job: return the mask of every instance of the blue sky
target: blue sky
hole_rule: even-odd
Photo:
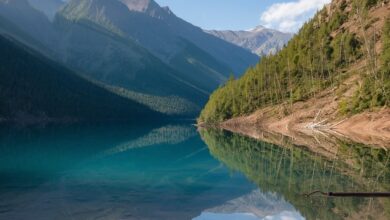
[[[186,20],[195,25],[206,29],[229,30],[246,30],[254,27],[258,25],[262,25],[286,32],[296,32],[303,23],[305,21],[312,17],[316,11],[331,0],[155,0],[162,6],[169,6],[176,15]]]

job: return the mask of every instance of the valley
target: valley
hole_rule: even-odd
[[[0,220],[101,220],[112,219],[135,220],[319,220],[390,219],[390,108],[390,0],[271,0],[267,1],[135,0],[0,0]]]

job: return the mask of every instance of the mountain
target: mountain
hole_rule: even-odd
[[[164,63],[134,42],[131,38],[125,38],[106,30],[88,21],[83,21],[73,22],[58,16],[55,24],[58,31],[62,34],[61,39],[57,44],[56,52],[59,56],[61,61],[69,66],[82,72],[88,77],[112,86],[116,86],[133,91],[158,96],[168,96],[177,95],[191,100],[196,103],[201,103],[205,98],[207,93],[203,91],[181,77],[180,73]]]
[[[28,1],[32,7],[33,6],[36,9],[44,13],[51,21],[54,19],[55,15],[59,10],[61,7],[61,6],[65,4],[64,1],[60,0],[28,0]]]
[[[48,59],[36,52],[16,42],[12,38],[1,35],[0,38],[0,58],[2,61],[0,65],[0,119],[5,120],[26,122],[47,121],[66,121],[83,120],[104,121],[117,120],[154,119],[161,118],[162,115],[151,110],[147,107],[114,94],[99,86],[94,84],[66,68]]]
[[[170,34],[175,39],[184,38],[191,42],[202,50],[214,57],[220,62],[232,69],[234,74],[239,75],[249,67],[258,61],[258,57],[253,54],[247,52],[241,48],[221,40],[203,32],[203,30],[189,23],[178,17],[167,7],[160,7],[154,0],[121,0],[128,8],[131,12],[139,12],[152,18],[157,26],[151,25],[152,23],[147,23],[149,28],[137,28],[145,31],[143,34],[150,35],[149,29],[155,29],[160,31],[159,34]],[[164,43],[167,39],[159,39]],[[142,41],[142,36],[139,35],[139,40]],[[144,43],[148,46],[148,41]],[[138,20],[142,18],[137,16]],[[161,22],[156,22],[158,20]]]
[[[59,0],[45,0],[52,2],[47,5],[33,0],[0,0],[0,17],[12,24],[14,28],[0,27],[0,30],[16,39],[67,66],[109,90],[124,97],[147,105],[155,110],[165,114],[193,116],[197,115],[207,99],[208,94],[228,79],[231,74],[238,75],[258,60],[257,56],[237,46],[205,33],[199,28],[192,25],[175,16],[167,7],[163,8],[151,0],[70,0],[60,7]],[[59,10],[51,22],[49,14]]]
[[[289,33],[284,33],[279,31],[266,28],[262,26],[257,26],[256,28],[246,31],[229,31],[231,30],[221,31],[216,30],[204,31],[226,41],[247,49],[252,52],[260,56],[264,55],[273,54],[282,49],[285,44],[292,38],[293,34]]]
[[[130,38],[122,36],[116,32],[105,29],[98,25],[87,20],[81,20],[76,22],[68,20],[58,14],[53,23],[41,12],[31,7],[26,0],[16,0],[12,2],[1,0],[0,5],[0,17],[4,17],[0,31],[12,36],[16,39],[75,70],[89,79],[103,84],[104,87],[124,97],[149,106],[155,110],[168,115],[194,116],[198,114],[201,105],[206,101],[208,92],[196,87],[188,80],[181,77],[181,73],[160,60],[154,56]],[[22,12],[27,15],[19,19],[18,15]]]
[[[126,5],[126,6],[130,11],[141,12],[139,13],[144,13],[152,17],[160,19],[169,19],[169,17],[174,14],[173,13],[168,7],[161,8],[155,1],[151,0],[118,0],[121,2]]]
[[[10,23],[14,24],[17,29],[22,30],[25,34],[29,35],[28,39],[29,38],[35,39],[36,42],[40,42],[42,45],[47,44],[53,44],[55,37],[51,24],[47,17],[43,13],[38,10],[34,8],[25,0],[0,0],[0,16],[5,19],[7,19]],[[27,36],[22,36],[18,34],[14,34],[16,38],[22,38],[26,39]],[[37,46],[36,44],[28,46],[34,47]],[[4,32],[4,27],[0,27]],[[9,34],[12,34],[13,29]],[[10,29],[7,30],[10,31]]]
[[[114,1],[104,0],[72,0],[61,10],[60,14],[71,21],[88,20],[105,28],[120,33],[125,36],[130,37],[160,59],[181,71],[190,74],[188,70],[176,65],[170,61],[179,59],[188,66],[197,69],[201,72],[208,70],[204,75],[224,75],[226,79],[231,73],[239,75],[250,66],[258,61],[257,56],[237,46],[205,33],[199,28],[192,25],[176,16],[167,8],[160,7],[157,3],[152,0],[118,0]],[[197,50],[209,55],[214,59],[210,61],[215,65],[210,66],[202,61],[198,53],[193,52],[187,48],[196,46]],[[183,57],[180,56],[184,53],[188,53],[191,56]]]
[[[236,125],[247,126],[251,123],[259,126],[272,128],[278,131],[305,128],[313,129],[322,128],[340,128],[339,132],[348,133],[348,129],[356,129],[349,133],[373,134],[383,131],[388,134],[388,130],[383,122],[390,119],[389,109],[390,103],[390,36],[389,2],[365,0],[356,2],[351,0],[335,0],[318,12],[315,17],[308,21],[280,52],[264,57],[254,68],[250,68],[241,78],[236,80],[232,79],[212,94],[199,119],[200,122],[217,123],[235,118],[231,123]],[[351,117],[357,114],[360,116]]]

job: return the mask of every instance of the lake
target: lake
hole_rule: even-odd
[[[27,127],[3,126],[0,131],[0,219],[8,220],[31,219],[35,220],[68,219],[84,220],[95,219],[161,219],[228,220],[235,219],[244,220],[265,219],[269,220],[302,219],[390,219],[390,199],[382,198],[330,198],[317,195],[308,198],[302,194],[317,190],[327,191],[390,191],[390,153],[381,147],[371,147],[338,140],[336,153],[319,153],[311,151],[307,147],[289,144],[288,140],[279,145],[271,144],[221,130],[198,130],[190,124],[173,124],[140,127],[119,125],[80,125]]]

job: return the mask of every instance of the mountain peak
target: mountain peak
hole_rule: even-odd
[[[246,49],[260,56],[265,54],[269,54],[274,53],[280,49],[291,39],[292,35],[288,33],[283,33],[276,30],[270,29],[260,25],[254,28],[244,31],[206,31],[206,32],[224,40]]]
[[[169,7],[170,6],[166,6],[161,8],[163,9],[169,14],[173,14],[173,13]]]
[[[251,32],[260,32],[266,30],[264,29],[268,29],[267,28],[261,25],[259,25],[255,27],[246,31]]]
[[[155,8],[160,8],[158,4],[152,0],[119,0],[124,4],[125,4],[130,11],[146,12],[152,10],[157,9]]]
[[[144,13],[154,18],[161,19],[165,19],[170,17],[175,14],[167,7],[161,7],[153,0],[118,0],[122,3],[128,8],[128,10],[136,12]]]

